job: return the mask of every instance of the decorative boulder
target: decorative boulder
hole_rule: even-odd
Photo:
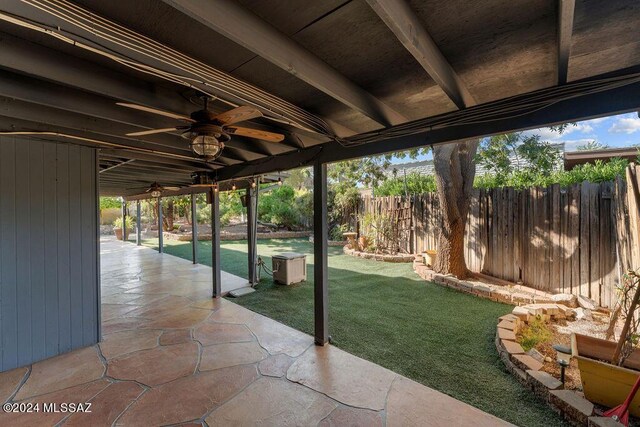
[[[560,293],[561,294],[556,294],[551,297],[552,301],[556,303],[559,303],[565,305],[569,307],[574,307],[574,308],[578,306],[578,300],[576,296],[572,294]]]
[[[591,310],[580,307],[581,308],[577,308],[574,310],[576,314],[576,320],[581,320],[583,319],[588,320],[592,320],[592,315]]]
[[[594,301],[586,297],[582,296],[578,296],[577,299],[578,305],[583,308],[589,310],[596,310],[597,308],[597,303]]]

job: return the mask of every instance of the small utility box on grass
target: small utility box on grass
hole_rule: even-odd
[[[306,280],[307,273],[306,268],[306,255],[298,253],[283,253],[272,257],[273,280],[281,284],[288,285],[301,282]]]

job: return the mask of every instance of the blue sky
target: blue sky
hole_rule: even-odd
[[[624,114],[577,122],[575,126],[571,125],[561,134],[549,128],[542,128],[525,131],[526,134],[536,134],[541,135],[542,139],[553,143],[560,143],[565,142],[565,151],[575,151],[578,146],[585,144],[591,141],[595,140],[602,144],[608,145],[610,148],[631,146],[636,144],[640,144],[640,119],[637,112]],[[419,160],[431,159],[431,153],[426,156],[420,156],[417,160],[405,159],[394,160],[393,163],[402,163],[411,162]]]

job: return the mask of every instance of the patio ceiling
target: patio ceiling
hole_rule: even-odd
[[[315,3],[302,0],[200,0],[140,0],[133,2],[108,2],[97,0],[5,0],[0,7],[0,131],[26,132],[31,137],[99,146],[102,194],[133,195],[137,188],[157,181],[163,185],[188,186],[192,171],[210,171],[221,180],[279,171],[320,161],[325,162],[638,109],[640,105],[640,44],[634,33],[640,22],[640,4],[632,0],[489,1],[437,0],[329,0]],[[280,144],[235,135],[218,159],[211,165],[194,156],[178,133],[131,137],[124,134],[141,130],[175,126],[175,120],[120,107],[115,102],[130,102],[186,115],[200,108],[195,93],[199,90],[217,96],[211,108],[218,113],[238,105],[253,105],[266,116],[246,125],[286,135]]]

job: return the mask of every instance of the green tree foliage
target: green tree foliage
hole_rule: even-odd
[[[578,146],[575,148],[580,151],[585,151],[600,150],[607,149],[610,147],[606,144],[604,144],[599,142],[595,140],[593,140]]]
[[[119,198],[117,197],[100,197],[100,210],[104,209],[115,208],[121,208],[121,202]]]
[[[431,175],[425,175],[414,172],[404,176],[398,176],[387,180],[378,187],[376,191],[376,195],[380,196],[422,194],[420,193],[435,192],[436,190],[435,176]]]

